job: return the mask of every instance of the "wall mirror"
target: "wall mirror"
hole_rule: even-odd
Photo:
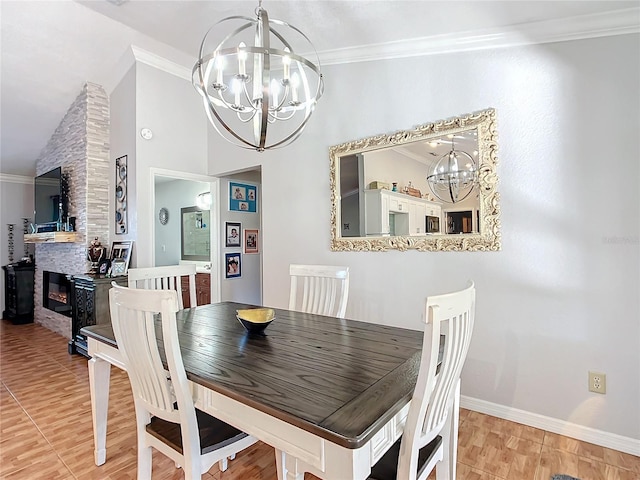
[[[422,125],[413,129],[351,141],[330,148],[331,216],[331,250],[336,251],[376,251],[417,249],[423,251],[500,251],[499,195],[497,191],[497,138],[495,109],[487,110]],[[453,165],[450,160],[452,150],[456,152],[457,162]],[[435,173],[432,179],[434,190],[430,186],[427,177]],[[438,173],[447,170],[447,177]]]
[[[210,211],[194,207],[189,207],[181,208],[181,259],[195,261],[210,261]]]

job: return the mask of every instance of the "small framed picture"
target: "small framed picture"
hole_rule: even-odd
[[[128,264],[126,262],[123,258],[116,258],[111,261],[111,267],[109,273],[111,277],[127,275],[128,268]]]
[[[98,267],[98,273],[102,275],[105,275],[109,273],[111,266],[111,260],[109,259],[104,259],[104,258],[99,262]]]
[[[229,182],[229,211],[238,211],[252,213],[257,213],[257,186],[243,183]]]
[[[132,251],[133,241],[118,241],[112,243],[111,252],[109,259],[111,260],[111,271],[113,271],[114,264],[116,260],[121,260],[125,263],[124,270],[125,275],[129,267],[131,256]],[[119,271],[122,267],[118,264],[117,268]]]
[[[241,223],[229,222],[225,222],[225,247],[241,247],[241,239],[240,235],[241,231]]]
[[[241,277],[241,253],[226,253],[225,256],[225,278],[236,278]]]
[[[254,254],[259,253],[259,245],[258,241],[259,237],[258,230],[256,229],[244,229],[244,254]]]

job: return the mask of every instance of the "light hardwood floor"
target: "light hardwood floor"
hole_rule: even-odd
[[[104,480],[136,479],[136,443],[134,411],[129,383],[125,373],[112,367],[107,445],[107,463],[97,468],[93,461],[93,446],[87,360],[80,356],[67,354],[67,340],[38,325],[13,325],[3,319],[0,331],[0,479],[15,480],[55,479]],[[640,458],[522,425],[463,409],[461,413],[458,458],[458,480],[549,480],[553,474],[560,473],[578,477],[582,480],[640,480]],[[261,442],[236,457],[226,472],[220,472],[216,465],[202,478],[221,480],[274,480],[276,476],[274,450]],[[153,461],[153,480],[182,479],[184,474],[170,461],[156,452]],[[307,480],[316,478],[307,474]]]

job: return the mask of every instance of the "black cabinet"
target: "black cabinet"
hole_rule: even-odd
[[[32,263],[24,263],[20,262],[3,266],[5,287],[5,309],[3,312],[3,318],[10,320],[15,324],[33,323],[34,317],[34,279],[35,265]]]
[[[111,287],[111,282],[115,281],[120,285],[127,286],[128,281],[126,276],[118,277],[107,277],[97,274],[71,275],[72,324],[72,337],[68,347],[69,353],[78,353],[88,357],[86,336],[79,333],[82,327],[110,322],[108,291]]]

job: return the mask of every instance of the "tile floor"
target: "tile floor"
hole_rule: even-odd
[[[93,461],[93,444],[87,367],[85,358],[67,353],[67,340],[39,325],[15,325],[3,320],[0,326],[0,479],[15,480],[94,480],[136,479],[135,421],[130,388],[126,374],[116,368],[112,369],[107,445],[107,463],[97,468]],[[561,473],[587,480],[640,480],[640,458],[534,428],[467,410],[461,410],[458,458],[458,480],[549,480],[553,474]],[[221,480],[272,480],[276,479],[275,460],[272,447],[259,442],[232,461],[227,472],[220,472],[216,465],[202,478]],[[175,480],[183,478],[183,472],[165,457],[155,452],[153,480]],[[306,480],[316,479],[307,473]]]

